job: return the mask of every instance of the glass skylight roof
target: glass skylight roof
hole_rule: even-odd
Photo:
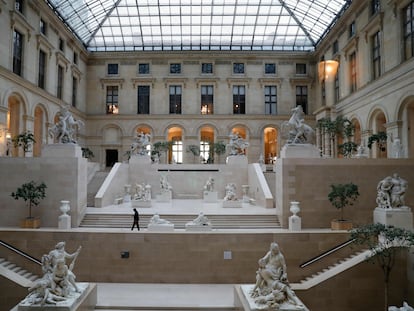
[[[90,51],[134,51],[183,50],[293,50],[312,51],[353,0],[45,0]]]

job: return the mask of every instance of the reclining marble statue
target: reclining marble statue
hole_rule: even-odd
[[[32,285],[29,289],[29,293],[23,301],[19,305],[19,307],[26,305],[32,306],[37,305],[55,305],[63,303],[72,298],[78,294],[79,296],[82,291],[77,285],[75,280],[76,278],[73,269],[77,258],[81,250],[80,246],[77,251],[71,254],[65,251],[65,242],[59,242],[52,251],[42,256],[42,268],[43,276]],[[68,260],[71,261],[68,267]]]
[[[269,251],[258,261],[259,267],[256,273],[256,282],[250,294],[259,309],[270,310],[307,310],[291,288],[288,281],[286,263],[277,243],[271,242]]]
[[[80,120],[75,120],[72,114],[69,110],[68,104],[61,107],[61,108],[58,120],[56,124],[52,126],[49,130],[49,135],[55,139],[59,143],[77,143],[76,138],[77,140],[77,135],[80,128],[84,127],[84,123]]]

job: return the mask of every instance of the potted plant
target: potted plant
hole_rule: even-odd
[[[159,160],[161,157],[162,156],[166,156],[167,152],[169,149],[173,144],[173,142],[171,141],[158,141],[153,144],[153,149],[151,153],[151,156],[154,160],[154,158],[158,157]]]
[[[348,230],[352,229],[352,222],[344,219],[343,215],[343,211],[346,206],[352,206],[358,197],[359,195],[358,186],[352,183],[340,184],[331,184],[331,191],[328,195],[328,199],[335,208],[340,210],[340,219],[334,219],[331,223],[331,228],[335,230]]]
[[[34,134],[29,131],[22,132],[24,133],[19,134],[12,138],[12,142],[13,142],[15,148],[20,147],[22,147],[23,151],[25,155],[25,157],[27,153],[31,152],[33,143],[37,143],[36,142],[34,138]]]
[[[194,145],[192,144],[187,146],[187,150],[185,151],[190,152],[193,154],[193,162],[196,163],[196,159],[195,158],[199,156],[200,156],[200,147],[196,145]]]
[[[220,156],[226,152],[226,144],[222,141],[218,141],[220,142],[214,143],[212,144],[212,148],[214,152],[214,153],[218,155],[218,163],[220,163]]]
[[[16,191],[11,193],[11,195],[15,200],[22,199],[25,201],[29,209],[29,215],[22,223],[22,227],[27,228],[40,228],[40,220],[32,216],[32,206],[36,206],[39,205],[40,201],[45,198],[45,191],[47,187],[44,181],[38,184],[34,181],[30,181],[30,182],[22,184]]]
[[[373,144],[376,143],[377,143],[378,149],[382,152],[386,151],[387,138],[387,134],[385,132],[381,131],[379,132],[371,135],[368,139],[368,143],[367,145],[369,149],[371,149]]]

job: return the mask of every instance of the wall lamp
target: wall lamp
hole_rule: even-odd
[[[325,60],[319,62],[318,67],[319,81],[321,82],[323,81],[328,82],[333,81],[334,78],[336,74],[339,64],[339,62],[334,60]]]

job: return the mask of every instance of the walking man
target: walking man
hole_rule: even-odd
[[[134,218],[133,227],[132,225],[131,231],[133,230],[136,225],[138,231],[140,230],[139,223],[139,214],[137,210],[135,209],[137,208],[132,209],[134,210]]]

